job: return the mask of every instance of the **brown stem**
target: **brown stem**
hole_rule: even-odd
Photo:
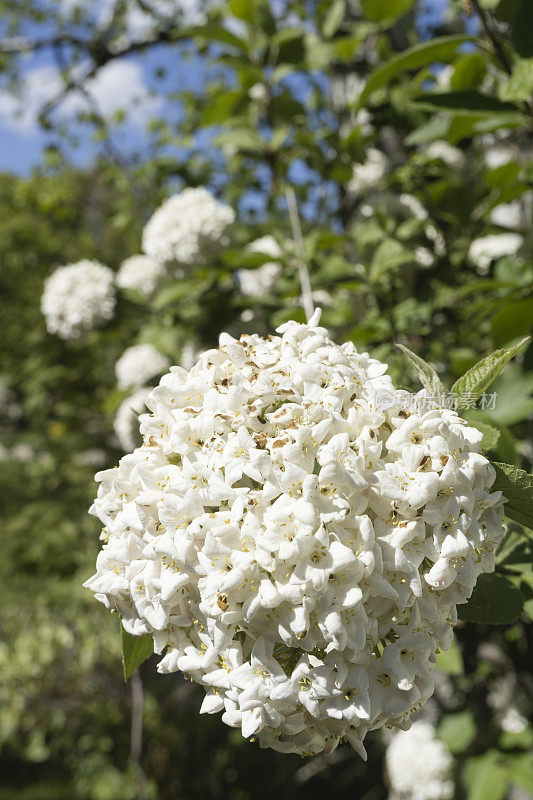
[[[487,13],[480,5],[478,0],[471,0],[472,5],[476,11],[481,21],[486,34],[491,42],[496,53],[505,71],[510,75],[512,74],[512,67],[499,36],[493,25],[489,15]]]

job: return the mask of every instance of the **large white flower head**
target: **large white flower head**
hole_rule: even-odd
[[[169,359],[157,350],[153,345],[146,343],[132,346],[125,350],[116,363],[115,371],[119,388],[124,389],[142,386],[151,378],[167,369],[170,365]]]
[[[248,270],[242,269],[238,271],[238,276],[240,289],[243,295],[248,296],[258,296],[272,292],[281,273],[282,269],[280,264],[276,262],[266,262],[257,268]],[[278,243],[274,237],[270,235],[266,235],[256,240],[249,245],[248,250],[270,256],[273,258],[279,259],[282,255],[282,251]]]
[[[115,305],[114,272],[99,262],[84,260],[77,263],[59,267],[47,278],[41,301],[41,309],[45,317],[47,330],[65,339],[74,339],[112,317]]]
[[[434,727],[428,722],[419,720],[414,722],[409,730],[399,731],[394,734],[387,748],[385,758],[387,774],[394,798],[404,798],[408,800],[450,800],[454,797],[453,759],[445,744],[436,738]]]
[[[384,365],[350,344],[335,345],[315,314],[308,324],[286,323],[275,336],[244,335],[238,340],[222,333],[219,348],[204,352],[190,371],[174,366],[147,398],[149,413],[140,417],[144,444],[122,459],[116,468],[99,473],[100,489],[91,511],[103,521],[105,543],[97,559],[97,573],[85,583],[107,607],[121,612],[125,628],[135,635],[152,634],[162,673],[180,670],[206,688],[202,712],[223,712],[223,721],[259,739],[261,746],[304,754],[333,750],[344,736],[362,756],[365,733],[388,724],[403,726],[432,693],[435,650],[450,647],[457,604],[468,598],[480,572],[494,570],[494,550],[503,533],[501,493],[489,491],[496,473],[480,452],[481,434],[449,410],[428,408],[423,391],[417,395],[395,389]]]
[[[116,279],[117,284],[120,288],[134,290],[146,298],[151,297],[167,274],[167,269],[165,264],[161,261],[145,255],[136,255],[128,258],[122,263],[117,274]]]
[[[181,193],[171,196],[153,215],[145,227],[142,242],[143,250],[147,255],[165,262],[172,262],[184,266],[208,263],[220,249],[228,244],[230,229],[235,219],[235,211],[229,206],[219,201],[204,187],[185,188]]]

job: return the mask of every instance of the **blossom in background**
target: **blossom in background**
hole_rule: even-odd
[[[415,253],[414,253],[416,262],[423,268],[428,268],[432,266],[435,262],[435,257],[433,253],[427,248],[420,246],[415,249]]]
[[[348,191],[353,195],[358,195],[364,193],[367,189],[371,188],[381,181],[387,171],[388,160],[383,152],[375,148],[368,148],[366,162],[354,164],[352,176],[347,186]]]
[[[464,155],[460,149],[451,145],[446,140],[436,140],[428,145],[423,152],[425,156],[428,160],[441,160],[448,166],[452,168],[458,168],[464,165],[465,161]]]
[[[270,293],[273,289],[281,273],[282,269],[280,264],[275,262],[267,262],[255,269],[246,270],[242,269],[238,271],[238,277],[241,293],[246,296],[257,296]],[[282,255],[282,251],[278,243],[272,235],[266,235],[256,240],[249,245],[247,249],[252,252],[260,253],[275,258],[280,258]]]
[[[118,467],[97,474],[101,485],[91,510],[105,526],[96,572],[85,584],[108,608],[120,611],[125,629],[134,635],[152,634],[162,673],[180,670],[206,689],[202,713],[222,712],[225,723],[279,751],[307,754],[333,750],[344,736],[364,758],[363,740],[368,730],[405,724],[432,694],[436,650],[450,647],[457,603],[466,602],[480,573],[494,570],[494,550],[503,535],[501,492],[490,492],[496,472],[480,451],[482,434],[446,408],[417,409],[417,396],[394,388],[385,365],[348,344],[333,344],[315,314],[308,324],[285,323],[274,337],[220,335],[220,347],[203,352],[190,371],[174,366],[145,400],[150,412],[140,416],[143,445],[121,459]],[[378,399],[387,394],[386,408]]]
[[[121,448],[125,451],[129,451],[135,448],[141,440],[139,432],[139,416],[145,409],[145,401],[147,396],[152,389],[148,387],[142,387],[135,392],[121,403],[116,414],[114,422],[114,429]]]
[[[419,200],[415,196],[405,193],[401,193],[399,197],[400,204],[406,208],[417,220],[426,220],[428,217],[428,213],[426,209]]]
[[[469,259],[483,272],[487,271],[492,261],[498,258],[508,255],[513,255],[519,250],[523,243],[523,238],[520,234],[514,233],[503,233],[499,234],[490,235],[473,240],[470,245],[468,253]]]
[[[153,258],[166,262],[172,262],[182,266],[203,265],[215,257],[218,251],[229,243],[229,233],[235,219],[235,212],[231,207],[219,201],[204,187],[185,188],[181,193],[171,196],[153,215],[146,225],[143,233],[142,244],[144,252]]]
[[[160,353],[152,344],[139,344],[127,348],[116,362],[115,371],[119,389],[126,389],[141,386],[149,379],[162,372],[170,366],[169,358]]]
[[[511,228],[521,228],[523,216],[520,200],[516,200],[510,203],[502,203],[493,208],[490,214],[490,218],[491,222],[502,227]]]
[[[65,339],[76,339],[89,330],[110,319],[113,315],[115,304],[114,274],[112,270],[98,262],[83,260],[77,263],[59,267],[47,278],[41,300],[41,309],[45,317],[47,330]]]
[[[167,274],[167,269],[165,264],[161,261],[145,255],[136,255],[126,259],[121,265],[116,276],[116,283],[120,288],[132,290],[137,292],[146,298],[151,297],[154,293]]]
[[[401,798],[407,800],[450,800],[454,797],[453,759],[445,744],[436,738],[435,730],[429,722],[418,720],[412,724],[409,730],[399,731],[393,735],[386,749],[385,760],[387,776],[392,790],[390,800],[397,800]]]
[[[187,370],[191,369],[194,365],[198,357],[199,353],[199,349],[197,343],[193,341],[189,341],[184,344],[182,349],[180,361],[180,366]]]

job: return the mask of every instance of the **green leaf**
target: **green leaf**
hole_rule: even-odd
[[[533,296],[525,299],[514,302],[502,308],[492,319],[491,325],[494,342],[498,345],[504,344],[508,341],[521,335],[527,334],[531,329],[533,325]]]
[[[438,375],[432,366],[425,361],[402,344],[395,345],[403,352],[418,375],[423,385],[430,395],[434,398],[437,403],[442,403],[446,395],[446,391]]]
[[[466,405],[480,397],[502,371],[511,358],[529,341],[531,337],[526,337],[516,345],[498,350],[478,362],[464,375],[456,381],[452,387],[452,392],[458,396],[460,401],[464,396]],[[459,404],[458,408],[464,407]]]
[[[475,426],[483,435],[481,446],[484,451],[492,450],[497,446],[500,435],[500,431],[499,429],[484,422],[476,422]]]
[[[373,257],[369,272],[370,281],[374,282],[381,278],[383,274],[413,260],[413,254],[402,245],[396,239],[386,239],[380,243],[376,250]]]
[[[265,143],[260,134],[252,128],[248,128],[242,127],[224,131],[217,136],[214,140],[215,145],[221,147],[225,145],[230,145],[238,150],[260,152],[265,149]]]
[[[366,18],[376,23],[392,22],[399,17],[405,14],[413,7],[415,0],[361,0],[361,8]]]
[[[480,85],[486,73],[486,62],[484,56],[477,52],[473,52],[464,55],[458,58],[454,64],[454,71],[451,77],[450,82],[451,87],[454,91],[458,91],[475,88]]]
[[[331,5],[325,17],[322,28],[325,38],[330,39],[337,31],[344,17],[346,6],[346,0],[335,0]]]
[[[436,668],[449,675],[464,675],[464,664],[462,654],[456,640],[454,639],[450,648],[445,651],[441,650],[437,655]]]
[[[533,412],[533,398],[531,394],[533,390],[533,373],[524,373],[518,364],[511,362],[495,382],[491,388],[489,396],[494,395],[495,401],[494,408],[487,404],[487,409],[496,424],[512,425],[528,418]]]
[[[525,58],[533,57],[533,3],[529,0],[522,0],[511,22],[511,39],[519,55]]]
[[[451,753],[455,755],[464,751],[472,742],[476,738],[477,729],[473,714],[468,710],[456,713],[444,715],[441,720],[437,729],[438,738],[444,741]]]
[[[458,606],[458,615],[461,620],[474,623],[496,625],[513,623],[521,612],[523,605],[523,598],[521,592],[507,577],[493,573],[480,575],[468,603]]]
[[[512,103],[502,101],[497,98],[486,95],[474,90],[457,91],[441,93],[431,92],[425,92],[415,96],[413,101],[419,107],[431,110],[444,110],[484,113],[520,112],[522,110]]]
[[[501,491],[507,500],[504,508],[506,516],[533,530],[533,476],[515,466],[500,462],[492,462],[496,472],[496,479],[492,487],[493,491]]]
[[[156,310],[159,310],[185,299],[191,294],[193,287],[191,281],[179,281],[163,287],[155,296],[151,303],[152,307]]]
[[[154,653],[153,643],[152,635],[134,636],[127,632],[121,624],[122,650],[124,677],[125,681],[129,680],[133,672],[145,661]]]
[[[516,101],[529,101],[533,92],[533,58],[521,59],[516,62],[513,67],[512,74],[506,84],[503,84],[500,90],[500,96],[503,100]]]
[[[248,50],[246,42],[239,38],[237,36],[221,26],[210,24],[199,26],[194,26],[182,29],[177,32],[172,34],[173,39],[196,38],[209,40],[229,45],[245,52]]]
[[[481,756],[468,759],[465,766],[465,778],[467,786],[467,800],[502,800],[506,794],[510,779],[510,773],[506,763],[501,754],[492,749]]]
[[[466,42],[474,41],[474,37],[463,35],[452,36],[438,37],[430,41],[417,44],[405,51],[395,56],[372,72],[360,97],[359,102],[361,106],[374,91],[383,87],[399,72],[407,70],[413,70],[431,63],[452,61],[459,47]]]
[[[526,752],[517,756],[513,759],[512,774],[512,781],[525,792],[533,796],[533,761],[531,757],[531,754]]]

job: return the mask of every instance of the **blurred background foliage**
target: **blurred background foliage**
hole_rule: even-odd
[[[401,342],[432,363],[448,386],[482,355],[529,333],[533,323],[532,183],[533,24],[529,0],[450,2],[439,25],[428,31],[423,24],[425,5],[412,0],[308,1],[232,0],[200,6],[192,22],[160,1],[121,0],[111,4],[103,25],[95,20],[93,2],[2,0],[1,71],[6,90],[21,91],[26,55],[48,46],[58,53],[65,97],[109,62],[165,46],[183,63],[200,57],[209,77],[200,89],[174,92],[164,100],[180,109],[178,121],[154,120],[146,134],[147,150],[124,158],[119,152],[121,115],[110,121],[93,110],[80,110],[77,123],[89,127],[102,152],[92,164],[80,168],[70,154],[74,136],[51,102],[40,120],[54,138],[40,166],[28,178],[3,173],[0,185],[0,237],[3,319],[0,343],[2,544],[0,567],[0,800],[127,800],[139,797],[139,768],[145,776],[145,796],[156,800],[211,798],[230,800],[332,796],[339,799],[379,800],[389,793],[383,774],[383,736],[370,737],[368,764],[356,760],[348,746],[310,761],[259,750],[215,718],[198,716],[200,694],[178,675],[157,677],[152,660],[140,668],[144,691],[143,749],[139,764],[131,755],[131,687],[121,681],[119,624],[80,585],[91,573],[98,546],[98,525],[86,512],[95,493],[94,470],[115,463],[121,454],[113,432],[113,417],[126,394],[117,388],[113,364],[128,345],[147,341],[178,364],[188,342],[197,349],[215,344],[219,331],[268,333],[288,318],[303,320],[295,246],[287,212],[286,187],[295,189],[315,304],[323,307],[323,321],[338,341],[350,340],[389,364],[394,381],[409,389],[418,385],[394,343]],[[513,533],[499,559],[498,569],[521,587],[525,607],[516,622],[495,629],[461,622],[453,650],[440,656],[436,695],[426,711],[456,758],[456,797],[471,800],[522,800],[533,796],[531,666],[533,587],[530,532],[512,524]],[[79,341],[66,343],[46,333],[39,306],[44,281],[56,265],[93,257],[116,269],[123,259],[140,251],[141,230],[151,213],[172,190],[205,184],[239,211],[233,241],[213,263],[165,283],[150,300],[122,291],[113,321]],[[466,410],[467,419],[496,427],[490,454],[530,471],[533,458],[533,347],[529,347],[494,384],[496,406]],[[281,246],[281,277],[257,297],[244,292],[238,272],[273,260],[247,246],[267,233]],[[131,13],[143,13],[142,35],[130,33]]]

